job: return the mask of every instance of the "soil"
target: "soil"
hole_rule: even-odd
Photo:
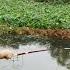
[[[26,28],[21,28],[15,29],[16,34],[23,35],[30,35],[40,37],[44,37],[53,38],[66,39],[70,39],[70,29],[37,29],[25,27]]]

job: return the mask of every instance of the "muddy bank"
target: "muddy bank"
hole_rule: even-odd
[[[30,35],[40,37],[44,37],[53,38],[66,39],[70,39],[70,29],[36,29],[30,28],[26,27],[28,28],[23,28],[15,29],[15,33],[21,35]]]
[[[37,37],[45,37],[52,38],[65,39],[65,40],[70,39],[70,29],[37,29],[25,27],[17,27],[13,28],[15,27],[11,27],[3,26],[5,27],[0,27],[0,36],[6,35],[6,36],[10,34],[15,35],[29,35]]]

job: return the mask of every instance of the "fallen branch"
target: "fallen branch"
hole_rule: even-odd
[[[43,49],[45,50],[38,50],[26,52],[16,54],[18,55],[16,56],[27,54],[38,52],[47,51],[47,49]]]

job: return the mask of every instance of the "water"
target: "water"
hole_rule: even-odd
[[[70,70],[70,59],[69,61],[70,57],[68,56],[70,56],[69,52],[70,54],[70,51],[68,49],[64,49],[62,46],[64,45],[62,44],[58,44],[62,42],[60,40],[59,42],[57,41],[55,42],[55,40],[50,42],[47,41],[49,40],[38,39],[40,40],[37,39],[35,40],[31,38],[29,39],[25,38],[28,40],[24,43],[19,43],[17,44],[15,43],[11,45],[1,45],[0,50],[7,49],[13,50],[11,51],[15,53],[14,54],[22,53],[23,52],[27,52],[35,50],[47,49],[47,51],[44,51],[32,53],[18,56],[19,57],[15,56],[11,59],[10,60],[0,59],[0,69],[3,70]],[[56,46],[53,45],[55,44]]]

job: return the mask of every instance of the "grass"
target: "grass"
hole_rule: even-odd
[[[45,28],[43,29],[52,28],[66,28],[66,29],[70,28],[70,4],[61,5],[63,4],[55,5],[49,4],[42,2],[36,2],[29,0],[31,1],[27,0],[0,0],[0,25],[4,25],[16,27],[21,27],[25,26],[25,27],[40,28]]]

